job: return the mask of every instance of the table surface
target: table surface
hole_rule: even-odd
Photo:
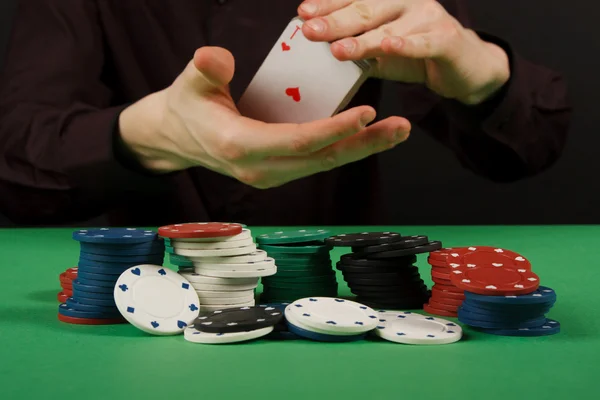
[[[600,370],[600,325],[594,314],[600,308],[600,299],[596,292],[600,275],[597,264],[600,226],[524,227],[329,227],[333,233],[392,230],[407,234],[426,234],[433,240],[441,240],[445,246],[490,245],[517,251],[529,259],[542,284],[556,289],[558,300],[548,316],[561,322],[562,330],[558,335],[536,338],[505,337],[482,334],[465,327],[465,338],[457,344],[436,346],[414,346],[372,341],[330,344],[300,340],[279,342],[266,340],[230,345],[204,345],[188,343],[182,336],[158,337],[148,335],[127,324],[111,326],[80,326],[61,323],[57,319],[58,274],[77,263],[78,243],[71,239],[71,229],[0,229],[0,244],[4,261],[0,308],[0,399],[64,399],[73,398],[100,399],[197,397],[203,399],[363,399],[416,398],[507,399],[511,398],[578,399],[599,398],[598,374]],[[417,264],[426,283],[432,285],[425,255],[420,255]],[[333,249],[332,258],[335,262],[347,249]],[[252,229],[254,234],[275,230],[265,227]],[[341,278],[340,295],[350,295]]]

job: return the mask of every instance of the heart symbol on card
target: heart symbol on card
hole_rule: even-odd
[[[287,51],[291,50],[291,48],[287,43],[283,42],[282,41],[281,48],[282,46],[282,51]]]
[[[296,102],[300,102],[301,98],[300,91],[298,87],[294,87],[296,88],[287,88],[285,92],[288,96],[292,97],[292,99]]]

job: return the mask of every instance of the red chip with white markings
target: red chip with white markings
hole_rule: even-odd
[[[483,265],[492,265],[496,267],[505,267],[517,269],[524,269],[531,270],[531,263],[521,255],[510,250],[487,246],[472,246],[465,250],[451,251],[446,258],[447,265],[456,264],[470,264],[482,266]]]
[[[447,248],[443,248],[439,250],[429,253],[428,261],[446,262],[448,255],[453,254],[461,254],[465,252],[469,251],[469,249],[473,249],[475,247],[457,247],[453,248],[449,247]]]
[[[205,223],[193,223],[175,224],[161,227],[157,230],[161,237],[174,238],[203,238],[222,237],[233,236],[242,233],[242,228],[241,224],[231,223],[207,222]]]
[[[457,288],[470,292],[485,295],[506,296],[521,295],[530,293],[536,290],[539,286],[539,277],[530,270],[511,268],[486,264],[480,266],[469,264],[452,270],[451,281]]]

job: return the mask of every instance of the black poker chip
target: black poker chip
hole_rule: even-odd
[[[355,257],[366,258],[373,260],[387,260],[393,258],[402,257],[436,251],[442,248],[442,243],[439,241],[432,241],[424,245],[406,249],[401,249],[389,251],[373,253],[355,253]]]
[[[194,322],[194,328],[202,332],[213,333],[226,333],[241,332],[255,330],[277,325],[283,319],[283,313],[278,307],[270,306],[265,307],[257,306],[246,307],[227,309],[201,314]]]
[[[421,284],[422,280],[418,274],[406,277],[398,277],[387,279],[380,279],[360,278],[348,277],[344,276],[344,280],[347,282],[349,286],[363,285],[368,286],[409,286],[417,284]]]
[[[400,240],[390,243],[386,243],[378,245],[360,247],[360,248],[353,249],[353,251],[365,253],[371,253],[388,251],[397,250],[407,249],[425,245],[429,243],[429,237],[422,235],[416,235],[414,236],[404,236]]]
[[[428,297],[419,297],[408,299],[400,300],[390,299],[374,299],[366,297],[357,297],[356,301],[359,303],[377,310],[378,309],[399,309],[403,310],[416,309],[422,309],[424,303],[428,301]]]
[[[359,253],[353,253],[341,255],[339,263],[346,266],[369,267],[398,267],[411,265],[417,261],[416,255],[410,255],[402,257],[398,257],[392,260],[380,260],[367,258],[366,256],[371,256],[371,253],[365,253],[365,257],[357,254]]]
[[[413,277],[420,276],[417,267],[408,267],[406,268],[397,268],[398,271],[383,273],[359,273],[343,271],[342,272],[344,279],[352,280],[361,279],[389,280],[400,279],[409,279]]]
[[[394,293],[417,293],[427,289],[426,285],[422,282],[415,282],[411,285],[394,285],[386,286],[364,285],[353,285],[349,286],[350,290],[354,293],[356,291],[366,293],[371,293],[375,295],[381,294],[382,295],[386,294],[387,295]]]
[[[400,233],[394,232],[364,232],[360,233],[353,233],[336,235],[325,239],[325,243],[326,243],[332,246],[341,247],[357,247],[375,245],[394,242],[402,237]]]

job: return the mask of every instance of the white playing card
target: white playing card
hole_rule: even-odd
[[[305,38],[301,30],[303,20],[297,17],[292,19],[268,55],[237,104],[238,110],[246,117],[270,123],[303,123],[333,116],[346,106],[367,77],[368,61],[339,61],[331,53],[330,44],[325,42],[312,42]]]

